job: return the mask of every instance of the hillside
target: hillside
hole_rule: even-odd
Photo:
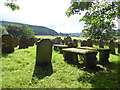
[[[22,25],[27,25],[31,27],[29,28],[32,28],[36,36],[37,35],[58,35],[58,33],[56,31],[46,27],[42,26],[31,25],[27,24],[19,23],[14,22],[2,21],[2,26],[6,26],[5,27],[9,24],[13,24]]]

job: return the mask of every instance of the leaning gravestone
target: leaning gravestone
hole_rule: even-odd
[[[110,50],[111,54],[115,54],[115,45],[113,40],[112,39],[109,43],[109,48],[111,51]]]
[[[14,38],[14,47],[17,47],[19,44],[19,38],[15,37]]]
[[[99,48],[104,48],[104,46],[102,38],[100,38],[99,43]]]
[[[118,53],[120,53],[120,43],[118,43]]]
[[[9,34],[4,34],[6,35],[2,35],[2,53],[10,53],[14,52],[14,43],[13,36]]]
[[[87,45],[88,47],[92,47],[93,46],[92,41],[91,39],[87,39]]]
[[[22,49],[28,48],[28,37],[24,35],[20,37],[19,49],[21,49],[24,48]]]
[[[72,42],[72,38],[70,36],[66,36],[68,37],[64,38],[64,41],[67,46],[69,42]]]
[[[78,40],[74,39],[73,42],[75,48],[79,47],[78,46]]]
[[[28,45],[30,46],[34,46],[35,39],[33,38],[28,38]]]
[[[88,41],[84,40],[81,42],[81,46],[87,46],[87,42]]]
[[[43,65],[50,64],[51,63],[52,53],[52,46],[53,44],[51,40],[49,39],[43,39],[38,42],[37,43],[36,57],[36,64],[39,65]]]

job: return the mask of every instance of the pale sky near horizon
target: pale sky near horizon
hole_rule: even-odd
[[[4,4],[6,0],[0,0],[0,20],[4,20],[7,21],[23,23],[27,24],[34,25],[44,26],[52,29],[58,32],[67,33],[80,33],[82,31],[84,24],[83,22],[79,22],[79,19],[84,15],[84,11],[81,17],[81,15],[72,15],[69,19],[66,15],[65,17],[65,12],[66,12],[70,5],[70,1],[72,0],[17,0],[16,3],[16,4],[20,6],[21,9],[19,10],[13,11],[9,8],[4,5]]]
[[[84,24],[85,23],[79,22],[79,19],[82,17],[79,15],[74,15],[69,18],[66,15],[65,17],[65,13],[70,5],[70,1],[72,0],[17,0],[16,3],[16,4],[20,6],[21,9],[19,10],[13,11],[9,8],[4,5],[5,0],[0,0],[0,20],[2,20],[14,22],[18,22],[27,24],[43,26],[50,28],[58,32],[67,33],[80,33],[82,31]]]

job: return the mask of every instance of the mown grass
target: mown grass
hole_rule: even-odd
[[[109,61],[112,63],[104,66],[99,64],[96,65],[102,68],[104,70],[86,70],[84,66],[82,64],[78,65],[72,64],[73,63],[68,63],[65,61],[64,60],[63,55],[53,50],[52,53],[52,65],[53,73],[50,75],[45,75],[44,72],[45,72],[44,70],[40,71],[39,75],[43,76],[40,80],[37,76],[33,76],[34,71],[35,73],[36,49],[36,45],[32,46],[34,47],[30,47],[27,49],[21,49],[15,48],[15,52],[10,54],[3,54],[1,59],[2,61],[2,88],[120,88],[120,61],[118,58],[118,53],[114,55],[112,54],[110,54],[110,56]],[[82,62],[84,61],[79,58],[80,63],[84,63]],[[97,54],[97,57],[99,61],[99,54]],[[96,45],[94,45],[94,47],[99,47]],[[106,45],[105,48],[108,48]],[[117,48],[116,51],[117,53]]]
[[[67,36],[50,36],[46,35],[48,36],[44,35],[37,35],[34,37],[40,38],[44,38],[53,39],[57,37],[61,37],[61,39],[63,39]],[[85,40],[85,38],[81,37],[72,37],[72,39],[78,39]]]

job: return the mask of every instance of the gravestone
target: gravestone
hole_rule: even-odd
[[[87,39],[87,45],[88,47],[92,47],[93,45],[92,40],[91,39]]]
[[[44,65],[51,63],[52,53],[52,46],[53,44],[51,40],[49,39],[43,39],[38,42],[37,43],[36,56],[36,64],[39,65],[43,65],[46,64]]]
[[[74,47],[74,43],[71,41],[67,43],[67,44],[69,48],[73,48]]]
[[[100,38],[99,43],[99,48],[104,48],[104,46],[102,38]]]
[[[84,40],[81,42],[81,46],[87,46],[87,42],[88,41]]]
[[[9,34],[4,34],[6,35],[2,35],[2,53],[10,53],[14,52],[14,43],[13,36]]]
[[[28,37],[24,35],[20,37],[19,49],[23,49],[28,48]]]
[[[109,48],[111,51],[110,52],[111,54],[115,54],[115,45],[113,40],[110,40],[109,44]]]
[[[74,47],[77,48],[78,46],[78,40],[74,39],[73,42]]]
[[[61,37],[56,37],[53,41],[54,44],[60,44],[62,42]]]
[[[118,43],[118,53],[120,53],[120,43]]]
[[[14,37],[14,47],[17,47],[19,44],[19,38],[18,37]]]
[[[28,45],[30,46],[34,46],[35,39],[33,38],[28,38]]]
[[[70,36],[66,36],[68,37],[64,38],[64,41],[67,46],[69,42],[72,42],[72,38]]]

